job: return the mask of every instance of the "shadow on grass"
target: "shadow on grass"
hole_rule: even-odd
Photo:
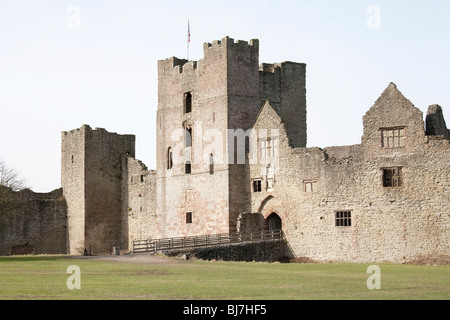
[[[1,256],[0,259],[0,264],[2,261],[7,262],[28,262],[41,261],[39,262],[46,261],[55,261],[66,260],[72,258],[72,256],[64,255],[15,255],[13,256]]]

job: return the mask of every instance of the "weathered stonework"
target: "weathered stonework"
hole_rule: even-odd
[[[62,134],[62,187],[67,209],[67,233],[58,232],[55,240],[70,253],[81,253],[86,249],[95,254],[108,252],[113,247],[131,251],[132,240],[138,240],[235,232],[247,233],[282,228],[287,240],[286,255],[324,261],[369,262],[405,262],[424,258],[450,255],[450,136],[440,106],[431,105],[426,117],[391,83],[363,117],[363,134],[360,145],[306,148],[306,64],[290,62],[259,65],[259,40],[237,41],[227,37],[204,45],[204,58],[199,61],[189,61],[172,57],[158,62],[158,89],[156,171],[148,170],[145,165],[134,157],[134,136],[117,134],[85,126]],[[7,237],[3,237],[1,245],[4,255],[15,244],[18,250],[29,250],[26,239],[43,236],[41,231],[10,241],[19,230],[13,228]],[[245,260],[233,247],[231,251],[207,250],[206,256],[238,257]],[[56,229],[63,224],[59,217],[54,216]]]
[[[284,124],[275,115],[270,105],[266,103],[254,128],[275,128],[279,130],[279,165],[276,175],[276,182],[270,192],[265,190],[252,196],[252,212],[261,213],[265,219],[271,211],[277,213],[282,219],[282,226],[292,250],[296,256],[308,257],[320,261],[346,261],[369,262],[377,261],[404,262],[411,261],[418,257],[448,256],[450,251],[450,200],[450,149],[449,140],[434,136],[425,136],[423,116],[400,92],[394,84],[390,85],[364,117],[364,134],[361,145],[324,148],[290,148]],[[380,128],[405,127],[404,147],[383,149]],[[402,187],[383,187],[383,168],[402,167]],[[336,212],[351,212],[351,226],[336,226]],[[261,166],[251,164],[250,179],[261,178]],[[314,181],[314,192],[306,192],[305,183]]]
[[[67,202],[68,210],[68,252],[72,254],[83,253],[85,249],[91,254],[109,253],[112,247],[117,247],[121,245],[122,198],[123,192],[122,188],[123,174],[122,166],[124,157],[134,156],[135,148],[135,137],[131,135],[119,135],[115,133],[111,133],[101,128],[94,129],[84,124],[80,129],[62,133],[62,142],[61,177],[64,196]]]
[[[257,243],[251,243],[231,244],[214,247],[198,248],[187,250],[173,250],[167,254],[171,256],[180,256],[187,255],[191,258],[202,259],[202,260],[231,261],[260,262],[273,262],[282,260],[285,256],[286,247],[284,241],[280,240],[275,241],[268,241]]]
[[[67,210],[66,203],[62,195],[61,189],[48,193],[35,193],[28,189],[17,192],[11,192],[10,203],[5,206],[0,200],[0,255],[23,254],[58,254],[66,252],[67,223]]]
[[[150,239],[157,237],[158,233],[157,224],[156,199],[156,171],[149,170],[142,162],[131,157],[126,158],[127,163],[123,177],[123,183],[124,187],[122,197],[122,231],[121,248],[125,249],[132,248],[132,241]]]

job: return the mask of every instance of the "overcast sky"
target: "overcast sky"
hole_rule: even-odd
[[[186,59],[187,20],[191,20],[190,60],[203,59],[203,43],[221,39],[226,36],[239,40],[260,39],[260,62],[274,63],[288,60],[307,64],[308,147],[359,144],[362,136],[362,117],[390,82],[395,82],[402,93],[417,107],[425,113],[430,104],[442,105],[448,127],[450,123],[450,18],[450,0],[410,0],[380,1],[342,0],[286,1],[254,0],[201,1],[97,0],[0,0],[0,158],[19,171],[34,191],[47,192],[60,187],[60,148],[61,132],[78,128],[84,124],[123,134],[136,134],[136,156],[150,168],[155,169],[155,123],[157,104],[157,60],[174,56]]]

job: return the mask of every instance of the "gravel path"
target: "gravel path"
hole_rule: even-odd
[[[133,254],[129,254],[117,256],[75,256],[71,258],[75,259],[94,260],[108,261],[112,261],[126,263],[146,264],[157,265],[172,265],[176,264],[189,263],[189,260],[183,260],[179,258],[174,257],[170,257],[159,255],[151,255],[147,253],[135,253]]]

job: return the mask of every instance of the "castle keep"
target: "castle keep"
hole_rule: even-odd
[[[374,262],[406,262],[414,259],[450,255],[450,132],[446,126],[441,107],[437,105],[430,106],[426,117],[391,83],[363,117],[363,135],[359,145],[319,148],[306,147],[306,64],[290,62],[268,64],[259,62],[259,40],[237,41],[227,37],[204,45],[204,59],[197,61],[189,61],[172,57],[158,62],[158,89],[156,170],[150,170],[135,157],[135,139],[133,135],[122,135],[86,125],[62,134],[62,193],[66,204],[65,221],[59,212],[55,225],[61,238],[56,252],[78,254],[86,250],[96,254],[109,252],[113,246],[129,251],[133,240],[238,232],[242,233],[282,229],[289,244],[285,254],[323,261]],[[33,244],[35,237],[14,236],[18,231],[16,222],[15,229],[8,229],[1,241],[1,254],[8,254],[12,245],[28,242],[42,253],[50,249]]]

